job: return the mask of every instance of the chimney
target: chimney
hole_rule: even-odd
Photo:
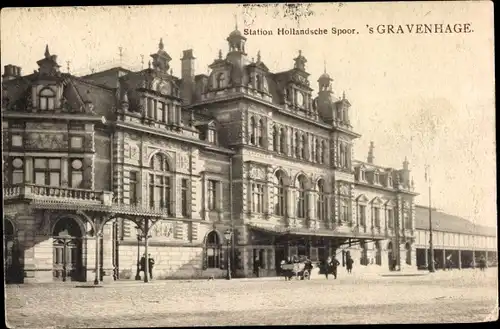
[[[192,103],[194,90],[195,86],[194,75],[195,75],[194,70],[194,62],[195,58],[193,55],[193,49],[183,50],[183,56],[181,60],[181,65],[182,91],[182,96],[184,104],[188,104]]]
[[[20,74],[21,68],[13,65],[4,65],[4,73],[2,77],[4,82],[5,81],[12,80],[20,76]]]
[[[371,140],[370,144],[367,160],[368,163],[373,164],[374,160],[374,142],[372,141]]]

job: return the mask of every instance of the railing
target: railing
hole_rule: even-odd
[[[87,203],[103,204],[110,205],[112,201],[112,192],[106,191],[96,191],[84,189],[40,185],[30,184],[17,184],[19,185],[8,186],[4,188],[4,199],[7,200],[23,198],[30,199],[34,199],[72,202],[79,201]]]

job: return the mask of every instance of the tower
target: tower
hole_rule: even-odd
[[[162,39],[160,39],[159,46],[159,50],[155,53],[150,55],[153,59],[153,68],[158,71],[167,74],[170,67],[169,63],[172,59],[169,55],[164,49],[164,45]]]

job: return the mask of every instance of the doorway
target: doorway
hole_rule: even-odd
[[[84,275],[82,260],[82,231],[77,222],[71,218],[61,218],[56,224],[53,230],[53,276],[55,281],[84,281]]]
[[[4,258],[5,280],[7,284],[14,283],[20,283],[23,281],[22,268],[20,260],[20,255],[16,237],[14,227],[11,221],[7,219],[4,219]]]

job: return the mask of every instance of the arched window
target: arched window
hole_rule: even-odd
[[[216,232],[212,230],[207,236],[205,250],[205,254],[206,268],[220,268],[221,264],[221,255],[222,251],[220,238]]]
[[[221,72],[217,74],[216,79],[216,83],[217,89],[220,89],[224,87],[224,83],[225,77],[224,73]]]
[[[169,164],[167,158],[164,154],[158,153],[153,156],[150,165],[151,171],[149,175],[149,204],[151,208],[160,209],[165,210],[168,214],[172,214],[173,206],[171,201],[172,199],[171,193],[172,183],[172,174],[170,171]]]
[[[283,173],[278,171],[275,175],[276,182],[275,185],[275,215],[280,216],[285,216],[286,210],[286,194],[284,180]]]
[[[301,137],[301,158],[303,159],[307,159],[306,154],[307,140],[305,135],[303,134]]]
[[[250,120],[250,142],[253,146],[254,145],[256,144],[257,132],[257,124],[254,117],[251,117]]]
[[[320,220],[326,220],[327,218],[327,200],[325,191],[324,180],[320,179],[322,180],[319,180],[317,186],[318,190],[317,209],[317,218]]]
[[[261,90],[262,88],[262,83],[261,76],[257,74],[256,77],[256,88],[257,90]]]
[[[279,146],[280,140],[279,129],[276,124],[275,126],[274,124],[273,131],[273,149],[275,152],[279,152],[280,148],[280,144]]]
[[[295,155],[298,159],[299,158],[301,153],[300,149],[301,143],[300,136],[298,132],[296,132],[295,135]]]
[[[266,132],[264,120],[260,118],[259,123],[258,140],[258,145],[262,147],[263,145],[264,147],[264,141]]]
[[[300,218],[306,218],[306,211],[307,203],[306,196],[307,198],[306,191],[306,184],[305,177],[301,175],[298,179],[297,194],[297,217]]]
[[[345,147],[343,143],[340,143],[339,146],[339,164],[342,168],[344,166],[345,162]]]
[[[40,91],[39,96],[39,106],[40,110],[54,110],[55,106],[55,93],[49,88],[45,88]]]
[[[286,129],[282,128],[280,130],[280,151],[282,154],[286,154],[286,135],[285,130]]]

